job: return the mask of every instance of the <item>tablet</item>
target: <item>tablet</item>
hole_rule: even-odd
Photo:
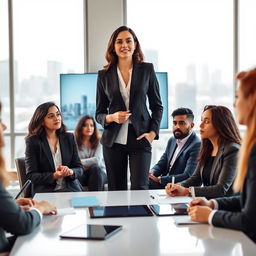
[[[161,216],[166,216],[183,215],[187,215],[187,209],[188,205],[184,203],[177,203],[173,204],[166,204],[150,205],[150,207],[156,215]]]
[[[100,240],[104,240],[108,238],[116,233],[122,229],[122,226],[110,225],[97,225],[83,224],[68,231],[60,235],[61,238],[80,239],[85,239]]]
[[[147,205],[129,205],[127,206],[114,206],[94,207],[89,207],[89,211],[91,219],[92,218],[99,218],[118,217],[130,217],[149,216],[153,216],[152,212],[151,211]]]

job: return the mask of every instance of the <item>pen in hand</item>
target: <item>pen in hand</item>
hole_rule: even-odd
[[[175,183],[175,176],[172,176],[172,180],[170,188],[171,188],[171,185],[172,187]]]
[[[191,187],[191,195],[193,200],[196,199],[195,192],[195,191],[194,187]]]
[[[175,176],[172,176],[172,185],[174,185],[175,181]]]

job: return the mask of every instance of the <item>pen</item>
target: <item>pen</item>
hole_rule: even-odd
[[[173,186],[175,183],[175,176],[172,176],[172,182],[171,182]]]
[[[31,180],[27,180],[26,182],[15,197],[14,198],[16,201],[18,199],[21,194],[22,194],[24,190],[28,188],[28,187],[31,183]]]
[[[149,196],[153,199],[154,199],[156,198],[152,195]]]
[[[194,187],[191,187],[191,194],[193,201],[196,197],[195,195],[195,191]]]

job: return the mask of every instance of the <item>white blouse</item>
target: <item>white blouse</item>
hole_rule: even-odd
[[[117,72],[119,80],[119,88],[123,99],[127,110],[129,110],[130,91],[131,84],[132,70],[131,68],[129,71],[130,75],[127,87],[124,81],[121,73],[118,67],[117,68]],[[128,130],[128,124],[131,122],[129,118],[125,123],[122,124],[118,134],[115,140],[115,143],[117,143],[125,145],[127,144]]]
[[[62,161],[61,152],[59,141],[58,140],[57,147],[56,145],[57,149],[55,153],[54,150],[50,144],[49,144],[51,151],[55,167],[55,171],[58,165],[62,165]],[[65,178],[64,180],[64,178],[60,178],[56,180],[56,186],[54,190],[58,190],[61,189],[66,188]]]

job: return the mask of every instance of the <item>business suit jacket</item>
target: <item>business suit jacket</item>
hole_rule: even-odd
[[[201,143],[197,135],[193,131],[192,133],[178,154],[174,163],[170,171],[170,162],[175,151],[176,147],[176,141],[175,137],[171,137],[169,140],[165,151],[161,158],[156,165],[152,168],[154,172],[154,176],[158,177],[161,176],[161,184],[165,186],[166,184],[171,182],[171,177],[175,175],[175,182],[180,182],[188,178],[193,174],[197,164],[197,159]]]
[[[156,132],[157,135],[155,139],[158,139],[159,130],[163,109],[160,97],[158,82],[154,70],[152,63],[140,63],[138,64],[134,64],[132,73],[130,93],[129,109],[131,112],[131,121],[135,130],[136,136],[146,133],[152,130]],[[118,111],[125,111],[127,110],[120,91],[117,71],[117,67],[114,66],[108,70],[100,70],[98,73],[96,102],[96,120],[105,128],[100,142],[105,146],[110,147],[112,146],[119,132],[121,125],[114,122],[106,125],[105,120],[107,114],[112,114]],[[150,116],[146,104],[146,99],[148,96],[149,106],[152,113]]]
[[[2,252],[9,251],[11,248],[8,240],[6,236],[5,232],[8,232],[14,235],[24,235],[30,233],[33,229],[39,225],[41,221],[40,216],[35,210],[28,211],[24,211],[21,207],[17,205],[13,199],[0,182],[0,200],[1,204],[0,211],[0,253]]]
[[[213,214],[212,223],[215,227],[216,226],[238,230],[242,231],[246,234],[256,243],[256,179],[256,145],[254,145],[250,155],[248,163],[248,167],[242,192],[240,195],[235,196],[227,198],[221,198],[217,199],[218,205],[219,210]]]
[[[230,143],[226,145],[220,145],[219,149],[215,158],[213,162],[210,177],[210,186],[200,187],[203,181],[202,174],[204,166],[199,167],[199,163],[193,175],[189,178],[180,184],[185,187],[195,186],[195,192],[196,196],[204,196],[208,198],[222,197],[232,194],[232,186],[235,175],[237,164],[237,155],[240,145],[234,143]]]
[[[52,155],[46,136],[31,136],[26,139],[26,143],[25,162],[27,178],[31,180],[33,185],[32,188],[32,193],[49,192],[54,192],[56,185],[56,180],[53,179],[53,174],[55,171],[55,167]],[[64,178],[66,182],[67,187],[67,191],[82,191],[82,187],[77,178],[83,174],[82,164],[78,155],[77,147],[74,139],[74,135],[66,132],[59,135],[59,140],[61,152],[62,161],[62,165],[67,166],[74,171],[74,175]]]

